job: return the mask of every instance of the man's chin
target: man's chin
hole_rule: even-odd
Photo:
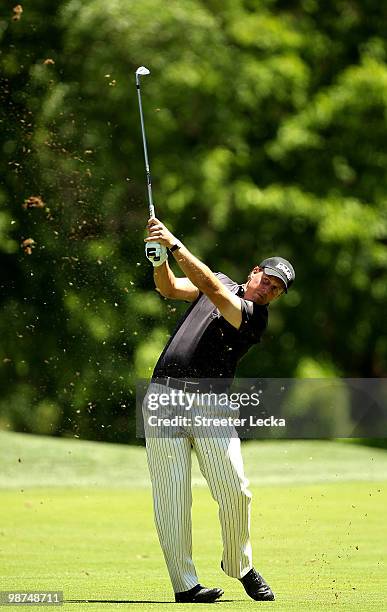
[[[258,304],[261,305],[265,305],[267,302],[266,297],[257,294],[257,295],[254,301]]]

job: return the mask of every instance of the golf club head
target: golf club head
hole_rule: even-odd
[[[149,75],[151,71],[144,66],[140,66],[136,71],[136,76],[140,76]]]

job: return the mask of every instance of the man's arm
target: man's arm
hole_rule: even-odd
[[[224,318],[232,325],[238,329],[242,321],[241,300],[226,287],[221,282],[213,273],[208,266],[204,264],[189,251],[183,244],[181,247],[173,252],[173,256],[181,269],[192,284],[195,287],[207,296],[219,310]],[[172,247],[177,241],[171,232],[157,219],[150,219],[148,223],[148,231],[149,237],[144,241],[149,242],[156,241],[164,245],[168,248]]]
[[[193,301],[199,296],[199,289],[187,278],[176,278],[167,261],[163,264],[154,268],[154,279],[156,287],[162,296],[173,299],[179,299],[187,301]]]

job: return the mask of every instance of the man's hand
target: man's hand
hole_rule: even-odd
[[[187,278],[190,282],[188,295],[191,296],[187,299],[196,299],[200,291],[206,295],[219,310],[225,319],[238,330],[242,321],[241,306],[241,300],[222,284],[209,268],[198,259],[185,247],[182,244],[181,247],[173,253],[174,258],[181,270],[185,273]],[[146,244],[157,242],[167,248],[171,248],[178,241],[168,229],[157,218],[150,218],[147,225],[148,236],[145,240]],[[169,291],[165,292],[164,295],[170,297],[174,296],[176,278],[173,283],[167,281],[166,285],[173,288]],[[160,267],[160,270],[165,272],[164,267]]]
[[[152,264],[154,268],[161,266],[168,259],[168,255],[166,247],[157,243],[147,243],[145,246],[145,253],[147,258]]]
[[[166,227],[163,223],[156,218],[150,218],[147,225],[148,238],[144,239],[145,242],[157,242],[162,245],[168,248],[172,247],[177,241],[173,235]]]

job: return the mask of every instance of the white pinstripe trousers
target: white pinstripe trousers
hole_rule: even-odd
[[[179,592],[189,590],[199,582],[192,558],[192,533],[191,510],[192,502],[191,479],[191,443],[197,455],[200,469],[208,484],[212,496],[218,504],[223,544],[223,569],[230,577],[241,578],[252,568],[252,552],[250,540],[250,517],[251,495],[244,472],[240,441],[231,425],[227,430],[223,430],[219,438],[219,430],[209,431],[204,437],[188,427],[183,431],[179,428],[167,437],[146,436],[146,447],[153,494],[155,522],[160,542],[174,591]],[[219,409],[208,404],[194,407],[194,413],[215,416],[219,416]],[[168,392],[168,388],[162,385],[152,383],[147,392]],[[237,416],[229,407],[222,407],[222,416]],[[167,407],[162,413],[172,416],[175,408]]]

